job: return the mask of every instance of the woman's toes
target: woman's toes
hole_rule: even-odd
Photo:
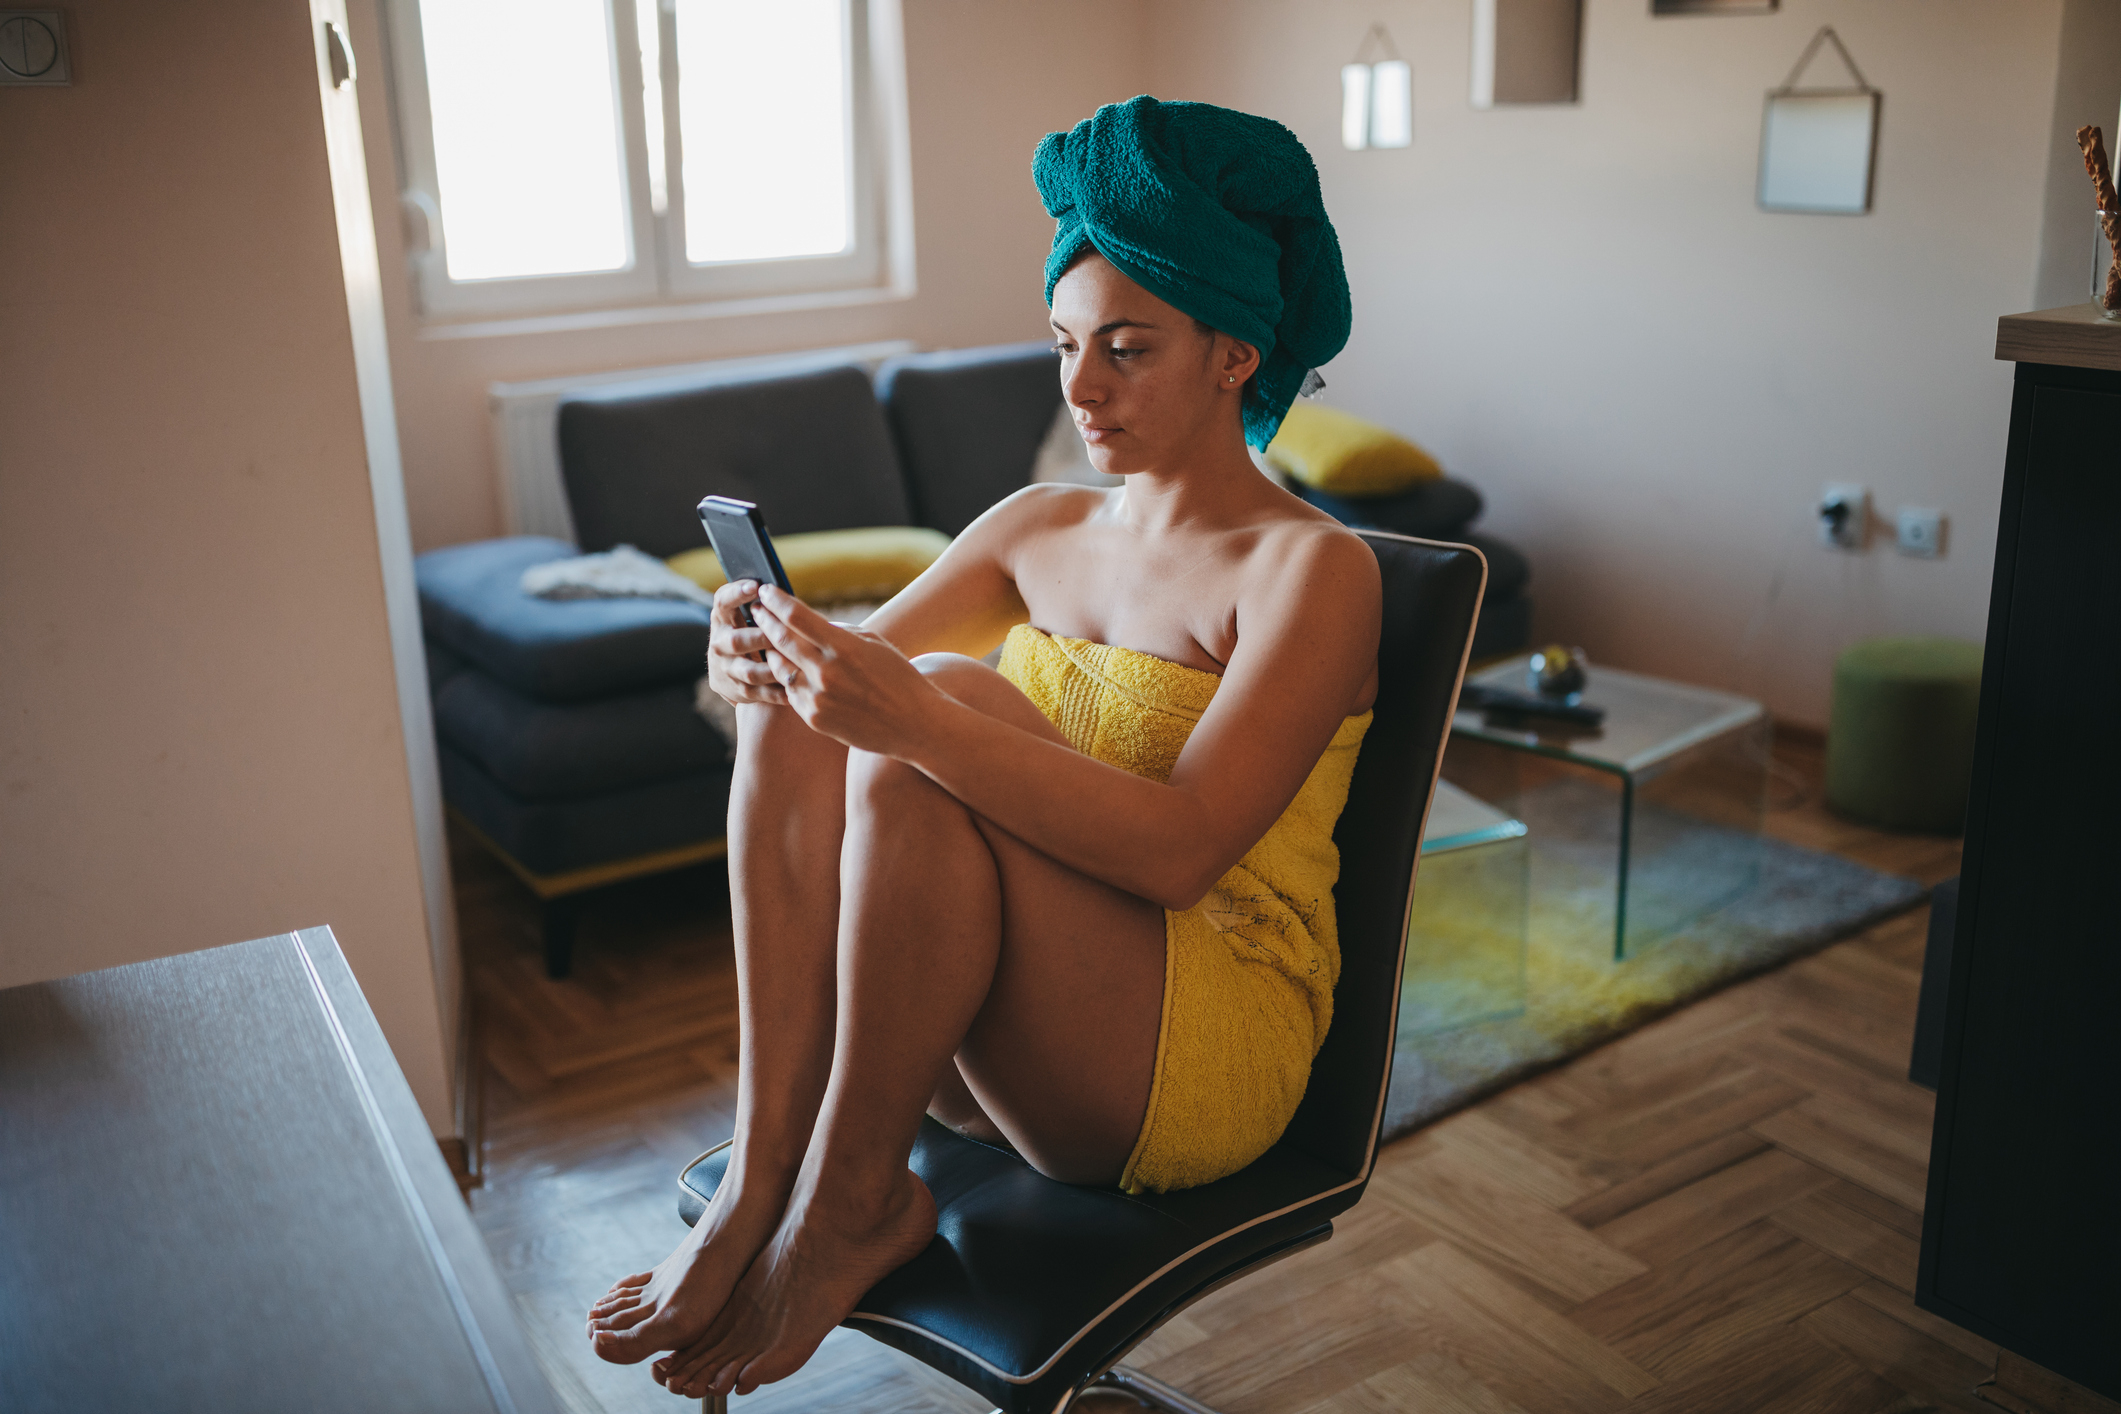
[[[665,1382],[670,1391],[692,1397],[704,1397],[715,1378],[733,1360],[729,1348],[736,1334],[719,1320],[702,1338],[671,1355]]]
[[[653,1272],[625,1277],[614,1283],[599,1299],[599,1305],[637,1296],[653,1280]]]
[[[693,1386],[693,1397],[705,1398],[712,1394],[729,1395],[736,1392],[740,1361],[731,1361],[712,1367],[694,1379]]]
[[[746,1364],[736,1373],[733,1392],[740,1395],[748,1394],[761,1385],[770,1384],[791,1376],[807,1362],[810,1352],[803,1352],[792,1357],[782,1347],[768,1351]]]
[[[621,1332],[629,1330],[650,1318],[657,1309],[649,1303],[644,1301],[619,1310],[599,1319],[593,1323],[595,1329],[602,1332]]]
[[[636,1363],[657,1352],[658,1346],[654,1338],[654,1328],[642,1317],[637,1317],[624,1329],[596,1329],[591,1336],[594,1352],[607,1361],[624,1364]]]

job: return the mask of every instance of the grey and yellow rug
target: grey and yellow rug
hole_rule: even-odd
[[[1613,961],[1611,878],[1589,863],[1582,841],[1540,831],[1537,821],[1529,838],[1502,846],[1425,858],[1417,892],[1395,1063],[1384,1122],[1384,1138],[1397,1137],[1537,1071],[1625,1034],[1703,994],[1784,963],[1917,905],[1928,893],[1922,884],[1780,841],[1697,832],[1660,865],[1677,876],[1711,867],[1719,850],[1742,856],[1753,883],[1734,899],[1625,961]],[[1515,931],[1512,906],[1525,910],[1525,947],[1497,946],[1497,934]],[[1637,872],[1638,891],[1656,890],[1658,863]],[[1511,894],[1529,876],[1529,891]]]

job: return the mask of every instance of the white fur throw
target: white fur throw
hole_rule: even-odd
[[[712,596],[693,581],[668,568],[663,561],[622,543],[608,552],[553,561],[529,567],[521,574],[520,587],[526,594],[552,599],[619,597],[650,597],[680,599],[711,606]]]

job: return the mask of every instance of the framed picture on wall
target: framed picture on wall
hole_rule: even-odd
[[[1783,86],[1767,92],[1763,116],[1757,200],[1762,211],[1854,215],[1868,214],[1871,206],[1882,93],[1870,86],[1831,26],[1823,26],[1809,43]],[[1853,82],[1836,87],[1799,87],[1800,77],[1824,44],[1832,44]]]
[[[1651,0],[1650,11],[1653,16],[1709,14],[1762,14],[1777,11],[1779,0]]]
[[[1881,95],[1872,90],[1769,93],[1765,102],[1757,203],[1762,210],[1820,214],[1864,214],[1870,211],[1876,135]]]

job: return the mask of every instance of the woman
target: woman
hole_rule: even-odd
[[[1138,98],[1042,142],[1033,169],[1057,231],[1046,279],[1066,401],[1099,469],[1127,478],[1118,490],[1034,485],[994,507],[860,631],[837,627],[777,588],[733,583],[716,595],[711,685],[737,706],[740,738],[728,833],[742,1023],[738,1115],[728,1174],[703,1219],[663,1264],[621,1280],[589,1314],[597,1353],[623,1363],[668,1351],[652,1371],[674,1393],[742,1392],[793,1373],[874,1282],[919,1252],[935,1234],[935,1204],[906,1161],[924,1112],[1065,1182],[1170,1190],[1233,1173],[1273,1143],[1293,1112],[1331,1015],[1333,830],[1375,690],[1381,594],[1375,558],[1360,540],[1258,474],[1245,442],[1264,446],[1311,369],[1339,351],[1349,327],[1346,283],[1307,152],[1278,124],[1217,108]],[[999,672],[977,660],[1007,638]]]

